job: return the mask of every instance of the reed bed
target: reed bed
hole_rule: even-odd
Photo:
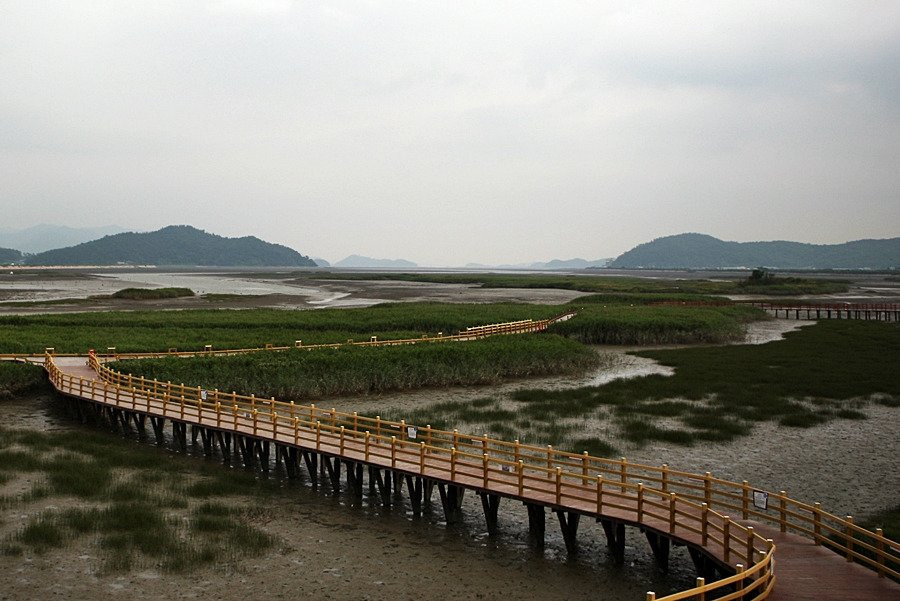
[[[377,347],[349,347],[308,350],[295,348],[285,352],[231,356],[120,361],[111,364],[112,369],[163,381],[181,382],[223,391],[300,401],[324,397],[432,387],[494,384],[506,379],[582,372],[596,365],[600,359],[592,350],[574,341],[550,334],[495,336],[476,341]]]

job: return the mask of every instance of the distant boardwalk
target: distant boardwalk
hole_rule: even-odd
[[[751,303],[777,317],[788,319],[804,319],[808,320],[827,319],[847,319],[890,322],[896,323],[900,321],[900,304],[892,303],[809,303],[797,304],[764,302],[766,303]]]

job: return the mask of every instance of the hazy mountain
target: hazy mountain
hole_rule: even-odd
[[[659,238],[631,249],[610,263],[609,268],[706,268],[763,267],[786,269],[887,269],[900,267],[900,238],[873,240],[860,240],[831,245],[819,245],[785,241],[751,242],[737,242],[723,241],[708,235],[690,233]]]
[[[329,267],[331,266],[330,262],[324,259],[317,257],[311,257],[311,258],[316,265],[316,266],[321,267]]]
[[[582,269],[598,267],[605,267],[610,261],[610,259],[600,259],[591,261],[579,258],[574,258],[567,260],[554,259],[547,262],[540,262],[531,264],[531,267],[537,269]]]
[[[22,258],[21,252],[17,250],[6,248],[0,248],[0,264],[10,264],[19,262]]]
[[[47,224],[42,224],[23,229],[0,228],[0,246],[14,248],[26,253],[37,253],[53,249],[66,247],[94,240],[107,235],[120,233],[127,230],[118,226],[108,226],[88,228],[76,228]]]
[[[398,269],[415,268],[418,264],[402,259],[378,259],[357,255],[350,255],[344,259],[333,264],[334,267],[345,268],[375,268]]]
[[[315,266],[312,260],[292,249],[282,245],[267,243],[255,237],[228,238],[208,233],[190,226],[167,226],[155,232],[141,233],[128,232],[112,235],[93,241],[66,248],[52,250],[26,257],[26,264],[41,265],[107,265],[124,264],[206,266],[293,266],[298,267]]]

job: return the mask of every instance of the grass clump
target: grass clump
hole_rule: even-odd
[[[46,392],[50,390],[43,368],[37,365],[0,361],[0,400],[27,393]]]
[[[115,299],[138,300],[153,300],[190,297],[196,296],[192,289],[175,287],[165,287],[163,288],[148,289],[142,288],[125,288],[114,293],[110,296]]]

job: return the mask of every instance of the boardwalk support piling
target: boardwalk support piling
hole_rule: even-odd
[[[670,549],[670,539],[667,537],[648,530],[645,533],[645,534],[654,556],[657,565],[663,574],[667,574],[669,561]]]
[[[480,492],[481,501],[486,521],[488,533],[492,535],[497,533],[498,515],[498,510],[501,496],[484,492]]]
[[[404,475],[409,493],[411,507],[414,515],[416,516],[420,516],[422,511],[423,489],[423,485],[422,478],[409,475]]]
[[[465,489],[455,485],[449,484],[438,483],[438,487],[445,516],[446,523],[449,524],[456,522],[460,516],[464,492]]]
[[[624,523],[616,522],[602,518],[598,518],[602,525],[607,539],[607,545],[613,558],[614,562],[620,564],[624,563],[625,536]]]
[[[527,508],[529,521],[529,542],[538,548],[543,548],[545,541],[545,510],[544,506],[525,502],[524,504]]]
[[[558,518],[565,543],[567,550],[570,555],[576,554],[578,550],[577,539],[577,532],[581,515],[573,511],[555,510]]]

